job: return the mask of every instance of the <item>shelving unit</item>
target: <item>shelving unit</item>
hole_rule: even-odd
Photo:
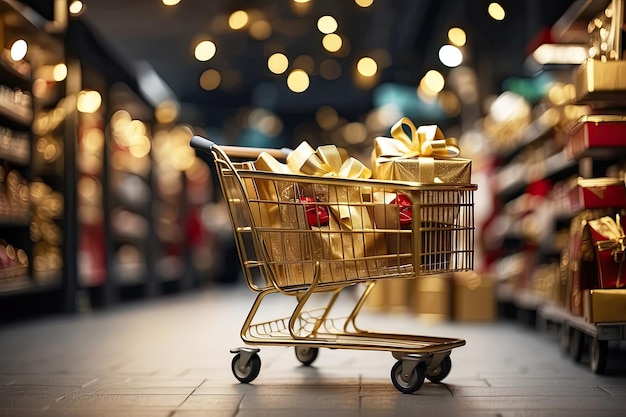
[[[623,180],[626,169],[626,143],[615,141],[615,134],[595,135],[606,139],[606,144],[601,141],[587,148],[576,129],[585,121],[594,121],[589,125],[584,125],[584,129],[601,129],[606,121],[601,121],[601,115],[614,121],[624,121],[622,104],[608,99],[625,93],[621,91],[598,94],[595,102],[592,95],[580,96],[577,88],[576,97],[564,103],[547,108],[517,136],[511,139],[508,145],[499,149],[498,157],[501,164],[495,176],[495,193],[502,206],[497,222],[502,225],[499,237],[503,243],[500,258],[494,265],[494,272],[499,283],[497,291],[499,304],[509,311],[511,306],[519,318],[532,323],[554,324],[559,328],[562,348],[576,361],[581,361],[584,356],[584,348],[589,344],[589,361],[592,371],[603,374],[607,368],[608,342],[626,340],[626,317],[622,323],[613,319],[608,322],[594,320],[589,316],[583,317],[582,298],[591,299],[586,286],[574,295],[571,281],[575,268],[582,276],[594,272],[583,270],[570,251],[575,232],[574,221],[587,212],[590,221],[595,216],[613,215],[621,210],[610,206],[592,211],[575,210],[570,204],[570,192],[577,178],[618,177]],[[563,17],[552,27],[553,37],[562,42],[587,43],[589,35],[587,29],[590,21],[610,5],[611,1],[585,1],[576,1]],[[559,124],[552,123],[551,113],[563,113],[564,107],[586,105],[585,116],[560,120]],[[580,66],[572,68],[569,83],[574,87]],[[623,11],[623,0],[615,0],[617,9]],[[573,296],[579,297],[578,304],[573,307]],[[585,305],[585,315],[590,307]]]
[[[3,0],[0,4],[0,223],[0,296],[5,314],[27,314],[37,309],[63,311],[72,310],[74,285],[72,269],[69,263],[67,245],[71,244],[66,234],[72,213],[68,210],[67,181],[65,174],[65,156],[67,152],[64,136],[65,122],[64,46],[62,40],[46,33],[44,29],[45,20],[32,10],[18,2]],[[11,56],[11,48],[20,42],[26,49],[22,56]],[[55,78],[53,68],[58,65],[60,71]]]

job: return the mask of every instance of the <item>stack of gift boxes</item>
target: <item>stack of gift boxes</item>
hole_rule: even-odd
[[[279,285],[301,285],[310,281],[314,271],[301,262],[304,253],[312,253],[315,259],[328,259],[363,258],[382,253],[411,254],[411,234],[403,234],[397,239],[386,237],[386,241],[356,234],[346,243],[345,234],[331,232],[351,227],[346,221],[359,222],[359,228],[375,223],[379,227],[383,221],[386,229],[411,229],[412,211],[409,199],[401,194],[373,191],[370,197],[374,202],[384,198],[384,205],[375,205],[372,213],[356,205],[350,206],[341,202],[360,201],[364,196],[344,195],[323,185],[311,184],[309,189],[296,190],[287,182],[283,187],[257,180],[247,185],[248,192],[262,200],[283,201],[301,200],[304,209],[292,204],[252,207],[256,223],[270,226],[277,231],[265,232],[263,236],[273,263],[273,273]],[[460,150],[454,138],[447,138],[436,125],[416,126],[409,118],[403,118],[391,127],[391,137],[379,137],[374,140],[370,163],[371,169],[333,145],[319,146],[316,150],[304,141],[286,157],[286,163],[279,162],[267,153],[262,153],[254,162],[244,163],[246,169],[313,176],[392,180],[404,182],[471,184],[471,160],[458,157]],[[430,275],[412,279],[378,280],[366,302],[366,308],[390,310],[398,306],[429,317],[448,318],[455,305],[460,319],[481,320],[493,318],[495,309],[491,281],[472,272],[441,275]],[[352,269],[345,269],[345,264],[321,263],[321,282],[344,280],[365,276],[378,268],[374,261],[357,261]],[[425,259],[425,257],[441,257],[446,248],[432,247],[422,255],[422,263],[438,263],[440,259]],[[313,241],[304,239],[298,231],[307,228],[325,230],[330,233],[313,234]],[[435,239],[426,238],[426,244],[437,245],[451,244],[444,231],[442,236]],[[439,213],[444,220],[456,216],[455,209],[441,207]],[[332,207],[343,207],[356,212],[342,213]],[[394,216],[380,210],[396,210]],[[408,261],[399,257],[398,262]],[[453,303],[453,292],[457,297]],[[325,204],[334,201],[339,204]]]
[[[623,270],[626,246],[626,237],[624,233],[626,209],[626,189],[623,174],[619,178],[613,177],[578,178],[570,189],[569,197],[573,216],[570,229],[570,244],[568,250],[565,272],[566,296],[562,302],[572,315],[582,316],[590,323],[607,322],[626,322],[626,271]],[[626,134],[626,118],[615,116],[589,116],[583,118],[571,129],[568,147],[573,157],[578,157],[596,149],[611,149],[616,152],[619,147],[624,147]]]
[[[609,174],[605,177],[579,179],[572,187],[570,197],[573,214],[569,252],[569,266],[565,269],[567,281],[565,305],[573,315],[583,316],[590,323],[609,322],[626,322],[626,272],[624,268],[626,237],[624,233],[626,208],[626,193],[623,169],[619,173]],[[623,2],[614,2],[589,22],[589,56],[575,72],[576,97],[578,101],[591,106],[592,114],[581,118],[570,130],[566,150],[571,158],[592,160],[596,155],[620,161],[622,168],[626,155],[626,117],[623,112],[626,105],[626,62],[623,58],[622,37],[624,19]]]

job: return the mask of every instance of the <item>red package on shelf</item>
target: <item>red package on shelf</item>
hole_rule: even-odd
[[[626,266],[625,262],[626,256],[626,237],[624,231],[626,224],[626,220],[622,219],[618,214],[615,219],[611,217],[607,216],[594,220],[589,221],[588,224],[595,251],[597,258],[598,280],[600,288],[604,289],[615,288],[626,288]]]
[[[616,178],[594,178],[588,179],[578,178],[575,185],[571,189],[569,194],[570,198],[571,210],[575,212],[585,209],[604,208],[622,208],[626,207],[626,186],[623,180]]]
[[[566,146],[566,151],[570,157],[574,158],[578,157],[587,152],[596,150],[601,151],[610,151],[617,147],[622,147],[626,148],[626,116],[618,115],[587,115],[578,120],[571,128],[569,132],[569,140]]]

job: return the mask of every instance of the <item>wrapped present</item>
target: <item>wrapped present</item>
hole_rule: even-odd
[[[588,58],[578,67],[575,73],[575,80],[576,98],[578,102],[595,104],[599,102],[610,107],[617,107],[626,104],[626,60],[605,60],[605,61]]]
[[[601,153],[610,154],[614,151],[616,147],[625,147],[626,143],[623,139],[626,135],[626,116],[620,115],[587,115],[582,117],[575,123],[571,127],[568,132],[568,141],[565,147],[565,151],[570,158],[577,158],[585,154],[594,154]]]
[[[456,157],[461,153],[455,139],[445,137],[440,129],[435,125],[421,126],[417,129],[410,119],[404,117],[391,127],[391,138],[385,137],[377,137],[374,142],[374,147],[371,158],[373,178],[429,183],[471,183],[471,160]],[[408,128],[409,134],[404,130]]]
[[[577,212],[583,209],[606,208],[626,208],[626,187],[623,179],[613,178],[594,178],[588,179],[578,178],[575,184],[570,191],[570,195],[571,211]]]
[[[585,291],[583,296],[584,316],[587,322],[594,323],[626,322],[626,289],[595,289]]]
[[[343,281],[354,278],[364,278],[377,275],[384,262],[380,259],[370,261],[366,257],[381,256],[387,252],[383,236],[375,233],[371,217],[363,201],[363,196],[360,188],[341,185],[330,185],[326,183],[314,183],[306,186],[300,183],[300,192],[310,200],[319,202],[319,207],[327,208],[327,217],[318,213],[310,224],[311,229],[321,232],[312,234],[313,258],[323,260],[342,260],[342,262],[325,262],[321,263],[322,281]],[[287,158],[287,165],[290,171],[298,174],[325,177],[360,178],[367,179],[371,177],[371,171],[359,161],[351,157],[346,157],[335,145],[325,145],[314,149],[306,142],[302,142]]]
[[[454,183],[469,184],[471,180],[471,160],[458,157],[460,150],[454,138],[446,138],[438,126],[434,125],[416,127],[409,118],[404,117],[391,127],[391,137],[376,137],[371,158],[373,178],[426,183]],[[450,253],[451,238],[450,226],[453,225],[459,213],[459,209],[453,196],[435,192],[420,193],[423,212],[421,216],[423,265],[442,265],[446,260],[446,254]],[[411,228],[412,209],[410,200],[405,196],[389,190],[375,190],[373,194],[374,201],[384,201],[385,205],[377,206],[373,217],[376,223],[392,229],[400,227]],[[401,260],[410,258],[412,251],[412,241],[410,233],[396,236],[388,236],[388,251],[399,255]]]
[[[264,243],[269,256],[272,261],[271,267],[275,278],[279,285],[284,286],[296,285],[311,281],[313,277],[313,268],[307,267],[302,263],[310,258],[311,251],[307,238],[300,230],[308,228],[304,205],[290,204],[298,197],[299,191],[293,182],[284,182],[260,179],[244,179],[245,186],[254,222],[258,227],[264,229],[259,234]],[[283,173],[289,173],[288,167],[266,153],[261,153],[256,161],[243,163],[236,168]],[[274,202],[283,202],[286,204],[278,204]]]
[[[611,288],[626,288],[626,271],[624,271],[624,261],[626,257],[626,237],[624,231],[624,225],[626,221],[621,219],[618,213],[615,218],[608,216],[589,221],[588,225],[591,236],[597,257],[598,277],[598,281],[600,288],[606,289]]]

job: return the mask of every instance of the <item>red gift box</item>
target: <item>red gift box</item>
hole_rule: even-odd
[[[575,158],[580,156],[588,150],[605,150],[611,153],[611,149],[617,147],[626,147],[626,116],[616,115],[587,115],[578,120],[571,128],[569,132],[569,140],[565,148],[569,157]]]
[[[626,220],[621,219],[618,214],[615,219],[607,216],[600,219],[594,220],[588,222],[590,232],[597,258],[597,269],[599,286],[604,289],[613,288],[626,288],[626,267],[625,263],[626,255],[626,237],[624,233],[624,226],[626,226]]]
[[[615,178],[598,178],[588,179],[578,178],[575,185],[570,191],[570,197],[571,211],[576,212],[584,209],[605,208],[619,208],[626,207],[626,186],[623,180]]]

